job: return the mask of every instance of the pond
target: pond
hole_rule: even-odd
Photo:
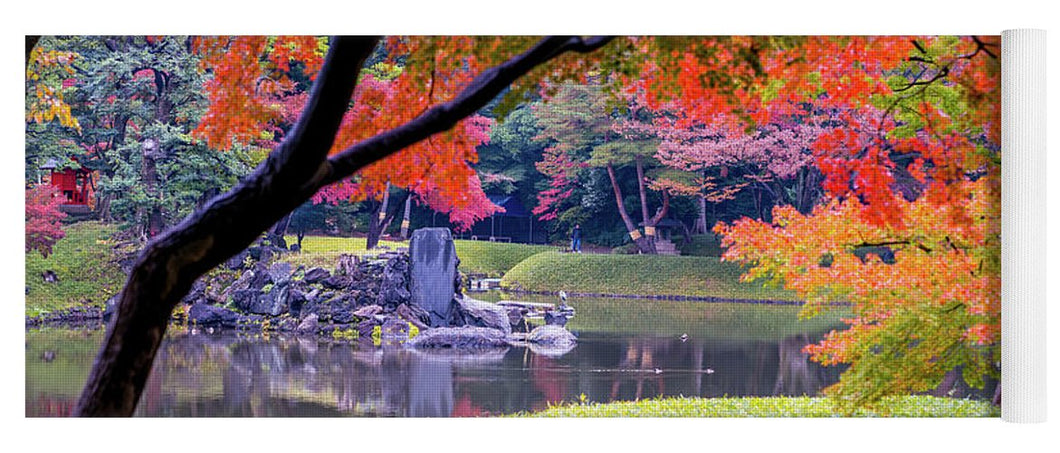
[[[800,322],[797,306],[620,299],[571,298],[577,314],[566,326],[580,338],[577,346],[564,356],[550,357],[520,346],[481,354],[466,354],[412,351],[395,344],[379,346],[273,334],[267,336],[171,328],[161,348],[137,411],[137,416],[220,417],[263,416],[399,416],[422,417],[496,415],[545,409],[549,404],[585,400],[596,402],[653,398],[661,396],[734,396],[813,395],[838,379],[841,369],[813,364],[800,350],[833,328],[842,326],[836,314]],[[103,337],[103,331],[47,328],[26,331],[26,416],[61,416],[70,414]],[[531,301],[549,298],[519,295],[508,298]],[[497,293],[484,298],[498,299]]]

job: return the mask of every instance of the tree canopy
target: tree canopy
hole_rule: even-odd
[[[52,157],[99,172],[99,193],[109,213],[153,237],[123,290],[121,308],[80,402],[80,414],[129,414],[134,407],[171,310],[197,277],[243,248],[280,219],[308,201],[337,203],[378,200],[371,225],[384,224],[390,192],[412,196],[462,229],[499,211],[483,188],[537,198],[533,213],[556,227],[591,220],[632,241],[642,253],[654,253],[655,225],[673,209],[687,215],[693,202],[698,230],[707,229],[707,205],[728,207],[712,231],[723,236],[724,259],[747,265],[746,280],[762,279],[794,290],[807,302],[802,314],[809,317],[843,303],[853,307],[849,325],[806,349],[821,364],[850,366],[830,392],[850,407],[869,405],[888,395],[928,390],[956,368],[973,384],[996,373],[999,337],[1000,246],[999,43],[996,37],[625,37],[621,38],[433,37],[345,38],[238,36],[234,37],[48,38],[32,50],[27,68],[27,161]]]

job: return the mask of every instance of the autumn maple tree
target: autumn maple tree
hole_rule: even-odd
[[[808,317],[839,304],[850,304],[849,328],[831,332],[819,343],[805,348],[814,360],[826,365],[849,364],[840,381],[826,390],[848,409],[875,403],[885,396],[926,391],[937,387],[947,373],[960,372],[967,383],[981,388],[984,377],[997,375],[1000,334],[1000,189],[998,43],[996,37],[809,38],[808,45],[769,56],[765,64],[784,86],[774,86],[768,96],[783,103],[776,108],[793,111],[811,102],[836,126],[819,134],[811,143],[815,164],[824,174],[825,201],[806,214],[786,206],[774,208],[771,222],[746,219],[715,228],[724,237],[725,259],[749,264],[746,280],[767,279],[794,290],[808,302],[801,313]]]
[[[52,246],[65,236],[60,221],[67,216],[59,208],[63,200],[62,194],[55,188],[50,185],[42,184],[26,190],[25,213],[25,246],[26,252],[37,250],[45,259],[51,254]]]
[[[212,103],[194,133],[215,148],[226,149],[241,143],[282,140],[306,102],[307,94],[294,78],[313,79],[321,66],[325,44],[316,37],[238,37],[197,38],[196,45],[204,55],[203,66],[214,74],[207,86]],[[365,68],[330,153],[336,153],[360,141],[405,123],[441,100],[452,97],[488,64],[500,41],[495,37],[388,37],[375,51],[372,63]],[[474,114],[458,126],[403,149],[385,162],[366,166],[355,175],[329,185],[313,197],[314,203],[373,200],[378,202],[370,220],[368,246],[373,247],[384,227],[398,211],[387,212],[392,189],[402,189],[436,212],[447,213],[456,230],[464,229],[501,209],[490,202],[482,189],[482,182],[472,166],[478,159],[475,147],[488,142],[491,119]],[[234,109],[248,113],[240,115],[228,114]]]

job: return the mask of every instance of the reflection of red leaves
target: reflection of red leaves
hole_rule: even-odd
[[[473,402],[469,393],[464,393],[455,402],[450,416],[455,417],[477,417],[489,415],[489,413]]]

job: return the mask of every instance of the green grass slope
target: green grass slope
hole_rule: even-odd
[[[556,252],[546,252],[531,256],[512,268],[502,279],[502,288],[510,290],[539,291],[555,291],[562,290],[573,293],[609,294],[657,296],[689,296],[760,300],[796,300],[793,292],[756,283],[740,283],[741,267],[712,257],[678,256],[570,254]]]
[[[26,295],[25,311],[27,316],[36,316],[50,312],[88,304],[102,304],[120,289],[125,277],[113,259],[111,235],[116,231],[116,227],[98,222],[79,222],[65,227],[66,236],[54,245],[52,254],[45,258],[35,251],[26,254],[25,280],[30,292]],[[47,270],[55,271],[59,282],[46,283],[41,276]]]

